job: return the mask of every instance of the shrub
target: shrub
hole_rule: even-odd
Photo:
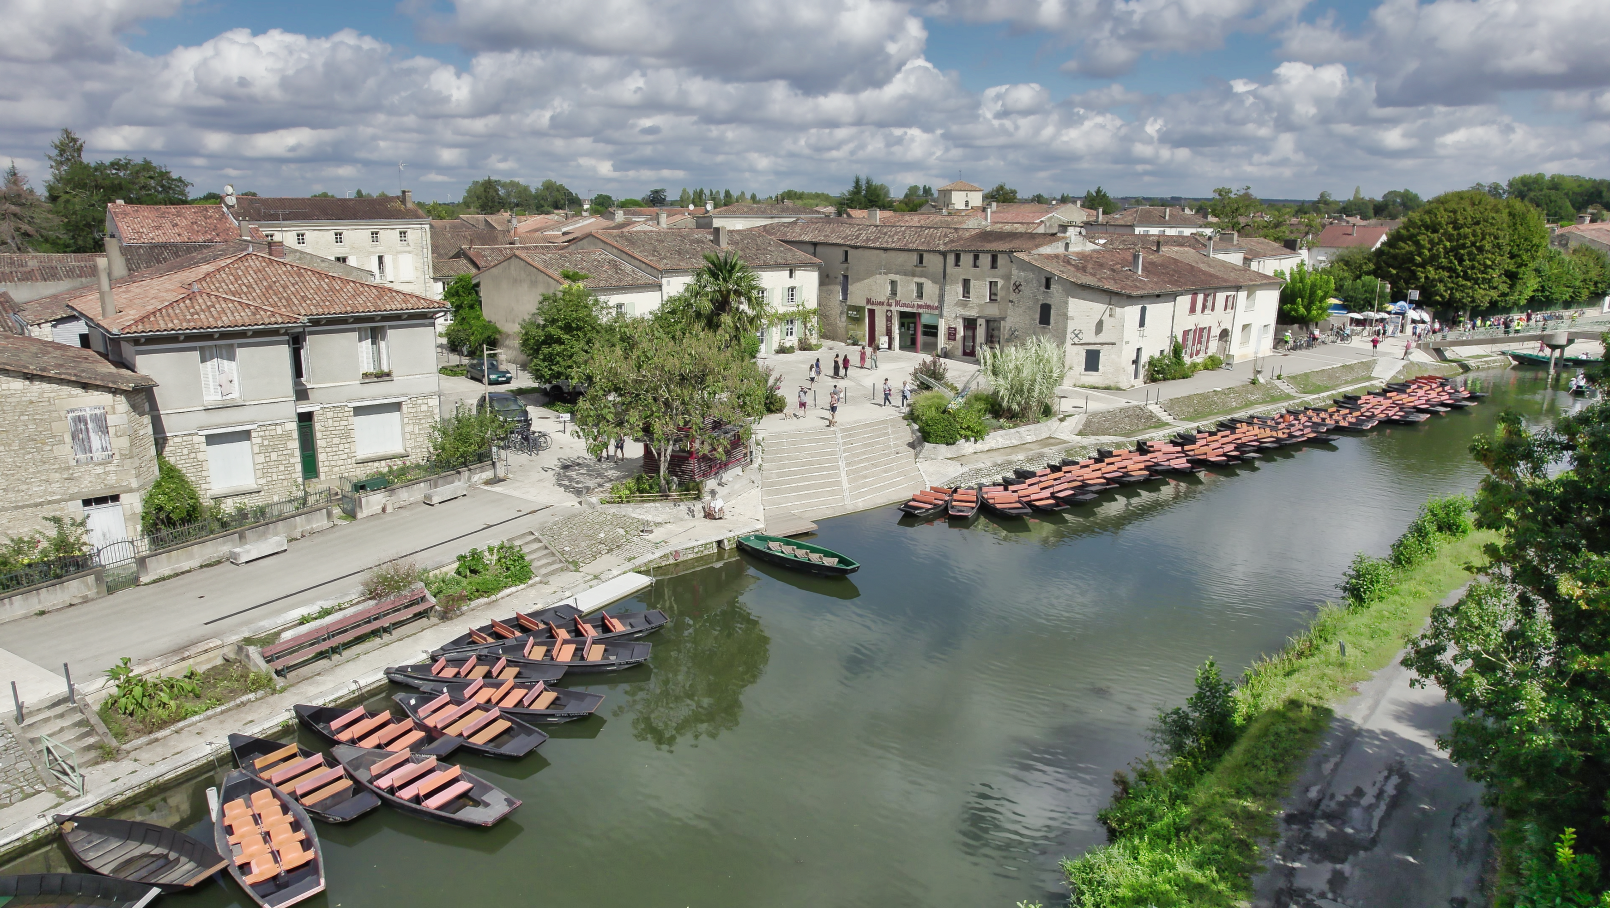
[[[780,343],[773,352],[778,355],[782,355],[795,352],[795,348],[793,345]]]
[[[989,432],[983,420],[990,396],[971,394],[963,406],[954,411],[947,410],[953,396],[939,391],[928,391],[920,394],[912,401],[911,416],[928,444],[953,444],[962,440],[982,440]]]
[[[469,600],[484,598],[509,587],[525,583],[532,578],[533,572],[525,553],[517,546],[506,543],[499,543],[484,550],[474,549],[458,556],[458,562],[452,574],[433,576],[426,580],[426,587],[438,601],[455,594],[462,594]]]
[[[913,378],[913,384],[920,388],[932,388],[928,384],[919,380],[919,376],[937,384],[954,390],[955,386],[948,380],[948,366],[935,354],[930,358],[920,361],[911,374]]]
[[[775,391],[770,391],[766,399],[766,412],[769,414],[776,414],[785,412],[788,405],[788,401],[783,395]]]
[[[805,352],[816,351],[821,349],[822,345],[818,340],[808,337],[799,337],[797,344],[798,350]]]
[[[1439,539],[1435,523],[1426,511],[1422,510],[1421,514],[1414,520],[1400,538],[1393,543],[1389,557],[1396,567],[1407,569],[1418,565],[1436,555]]]
[[[371,570],[365,578],[362,587],[363,598],[379,601],[403,592],[416,582],[424,579],[428,573],[413,562],[400,560],[385,563]]]
[[[1223,358],[1217,354],[1209,354],[1196,366],[1197,371],[1210,370],[1216,370],[1222,368],[1224,364]]]
[[[439,367],[439,374],[451,377],[465,377],[467,368],[466,365],[461,364],[457,365],[450,365]]]
[[[55,516],[41,518],[55,528],[49,536],[36,531],[26,535],[7,538],[0,546],[0,573],[8,573],[38,562],[89,554],[90,548],[87,538],[87,520]]]
[[[632,495],[655,494],[660,493],[659,478],[657,474],[640,473],[621,482],[613,484],[609,489],[608,496],[613,498]],[[671,483],[673,492],[677,484],[673,478]]]
[[[506,437],[511,427],[500,417],[489,411],[478,412],[458,402],[452,415],[439,421],[432,427],[429,442],[431,460],[442,466],[455,467],[477,462],[488,453],[492,444]]]
[[[198,522],[206,516],[206,509],[197,491],[185,474],[165,458],[158,456],[158,477],[143,499],[141,524],[143,533],[149,535],[164,529],[169,529]]]
[[[1145,368],[1147,382],[1152,383],[1186,378],[1194,374],[1189,363],[1184,360],[1182,344],[1178,341],[1174,341],[1168,354],[1157,354],[1148,358]]]
[[[1174,761],[1185,760],[1204,766],[1218,759],[1235,741],[1236,729],[1235,684],[1223,678],[1214,660],[1210,658],[1197,669],[1195,691],[1184,706],[1159,711],[1153,731],[1153,739]]]
[[[1025,418],[1039,417],[1054,401],[1055,390],[1065,375],[1065,348],[1045,337],[1035,336],[1026,341],[997,349],[986,345],[979,351],[980,370],[991,384],[1002,411],[1007,416]]]
[[[1470,534],[1474,529],[1470,516],[1472,505],[1471,499],[1463,495],[1455,495],[1442,498],[1429,500],[1425,506],[1425,511],[1439,535],[1452,539],[1461,539]]]
[[[1374,557],[1361,553],[1356,553],[1351,564],[1344,572],[1344,579],[1337,587],[1352,606],[1363,606],[1383,599],[1395,589],[1395,576],[1392,564],[1388,559]]]
[[[195,696],[200,690],[196,680],[197,672],[193,666],[184,676],[176,678],[159,676],[149,677],[136,674],[131,667],[129,657],[123,657],[117,665],[106,671],[107,677],[114,682],[115,688],[112,699],[114,709],[121,714],[136,718],[151,716],[161,716],[172,709],[178,696]]]

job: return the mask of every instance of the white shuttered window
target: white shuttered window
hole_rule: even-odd
[[[210,401],[236,400],[240,397],[235,345],[208,345],[200,347],[201,367],[205,400]]]
[[[382,373],[391,371],[387,341],[387,329],[383,327],[359,328],[360,362],[362,373]]]
[[[360,458],[404,452],[401,406],[400,402],[357,407],[353,407],[355,434],[355,457]]]
[[[68,414],[71,440],[75,464],[81,464],[109,460],[113,458],[106,415],[104,406],[69,409]]]
[[[394,256],[395,260],[393,271],[394,275],[392,279],[402,281],[414,281],[414,256],[410,253],[400,253]]]
[[[256,487],[253,463],[250,429],[207,435],[206,442],[211,490],[215,493],[224,490]]]

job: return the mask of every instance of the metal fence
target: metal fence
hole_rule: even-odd
[[[343,474],[325,481],[332,496],[337,497],[342,494],[358,494],[382,489],[430,478],[463,469],[471,469],[492,463],[490,452],[483,452],[478,459],[469,463],[423,462],[405,464],[382,471],[358,472]]]
[[[66,556],[34,562],[12,571],[0,574],[0,592],[42,584],[92,570],[100,564],[94,553],[80,555]]]

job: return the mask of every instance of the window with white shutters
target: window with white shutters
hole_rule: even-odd
[[[355,446],[355,457],[363,458],[404,452],[401,406],[400,402],[357,407],[353,407]]]
[[[110,460],[113,456],[105,408],[101,407],[74,408],[67,412],[74,460],[75,464],[82,464]]]
[[[387,339],[387,329],[383,327],[359,328],[360,364],[361,370],[365,375],[386,374],[391,371]]]
[[[383,254],[374,256],[375,272],[377,280],[386,280],[386,258]]]
[[[411,253],[402,253],[395,256],[395,261],[393,271],[394,279],[407,281],[413,279],[414,269],[413,261],[414,257]]]
[[[200,348],[202,380],[205,400],[211,402],[237,400],[240,396],[235,345],[207,345]]]
[[[253,462],[250,430],[236,431],[206,435],[206,447],[209,469],[210,486],[213,493],[227,490],[253,488],[256,484]]]
[[[787,302],[791,307],[797,303],[797,287],[793,286],[789,286],[787,289]]]

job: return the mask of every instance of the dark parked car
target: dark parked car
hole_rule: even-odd
[[[483,373],[483,361],[479,358],[472,358],[466,364],[466,377],[472,380],[489,384],[506,384],[512,382],[513,376],[511,372],[501,368],[495,359],[489,358],[485,361],[485,368]]]
[[[523,403],[512,394],[505,392],[493,392],[484,395],[477,401],[477,412],[485,412],[488,408],[512,425],[524,428],[530,428],[530,416]]]
[[[546,383],[546,393],[551,400],[559,401],[574,404],[586,393],[587,385],[583,382],[575,382],[568,380],[554,380]]]

